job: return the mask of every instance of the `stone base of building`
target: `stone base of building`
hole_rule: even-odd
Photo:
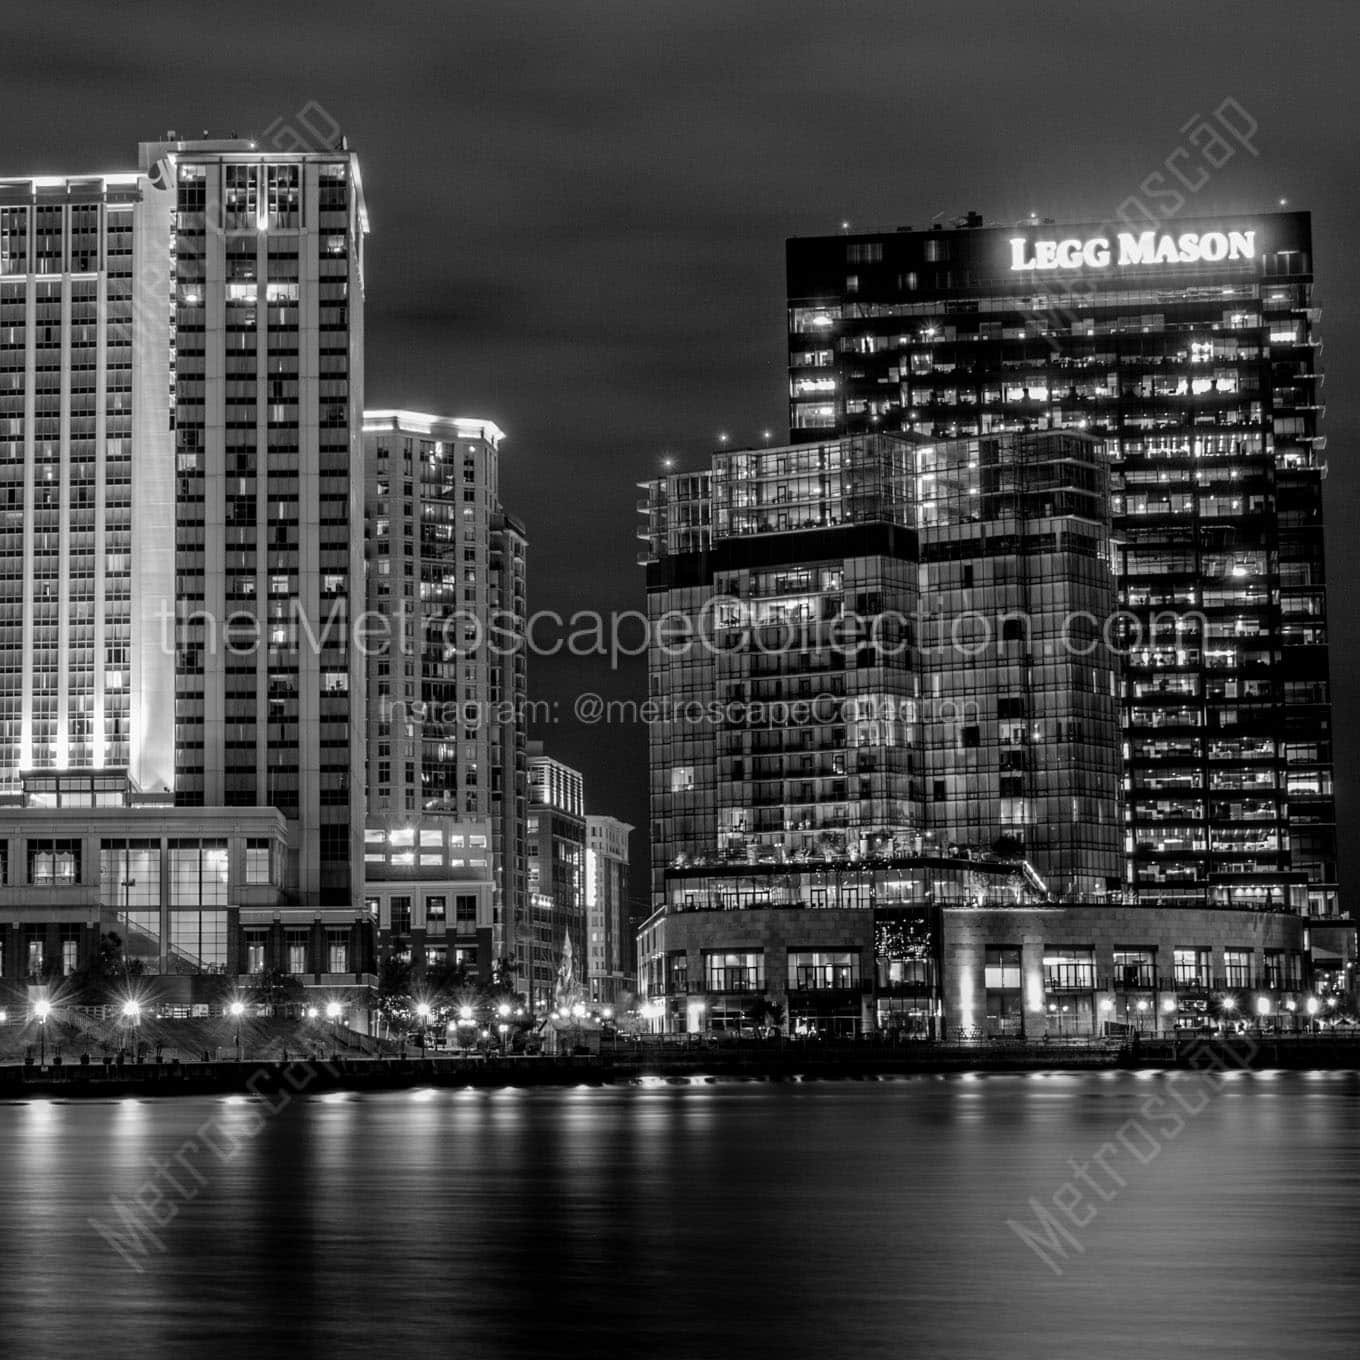
[[[792,906],[726,909],[661,909],[645,923],[638,938],[643,1012],[649,1030],[659,1033],[782,1033],[845,1037],[887,1032],[908,1039],[1069,1039],[1231,1030],[1243,1025],[1305,1030],[1317,1001],[1309,921],[1294,914],[1221,909],[1039,903],[1013,906],[934,906],[845,909]],[[1355,928],[1346,926],[1344,948],[1355,958]]]

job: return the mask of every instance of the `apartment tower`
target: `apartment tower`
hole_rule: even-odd
[[[367,224],[357,158],[342,144],[279,152],[244,139],[185,141],[173,134],[141,146],[138,173],[0,181],[0,496],[5,512],[0,618],[8,659],[0,676],[0,782],[11,804],[0,831],[25,893],[4,907],[13,927],[44,936],[81,921],[80,962],[106,926],[119,925],[154,971],[184,976],[285,969],[316,985],[358,983],[372,968],[371,932],[361,912],[364,674],[349,636],[354,602],[362,603],[363,247]],[[33,976],[31,950],[4,965],[11,977]]]
[[[365,418],[370,612],[364,647],[369,673],[368,772],[369,806],[365,852],[366,892],[386,946],[421,969],[460,964],[484,978],[503,970],[513,976],[526,925],[525,813],[527,798],[524,710],[525,535],[499,500],[499,448],[504,434],[490,421],[399,411],[369,411]]]

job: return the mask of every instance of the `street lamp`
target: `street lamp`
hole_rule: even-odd
[[[1310,1033],[1316,1033],[1317,1025],[1317,1016],[1319,1009],[1319,1003],[1317,997],[1311,996],[1307,999],[1305,1006],[1306,1011],[1309,1017],[1309,1025]]]
[[[431,1007],[425,1002],[420,1002],[415,1009],[421,1023],[419,1033],[419,1045],[423,1054],[426,1047],[426,1032],[428,1028],[431,1015]]]
[[[1228,1023],[1228,1019],[1236,1010],[1236,1001],[1234,997],[1230,996],[1225,996],[1222,1001],[1222,1010],[1224,1014],[1224,1027],[1226,1032]]]
[[[45,1054],[45,1043],[46,1023],[51,1010],[51,1006],[49,1001],[42,999],[35,1004],[34,1010],[40,1026],[41,1066],[45,1067],[46,1063]]]
[[[235,1036],[235,1043],[237,1050],[237,1059],[238,1063],[243,1060],[241,1034],[241,1018],[245,1009],[244,1005],[239,999],[233,1001],[229,1007],[229,1012],[235,1020],[236,1029]]]
[[[128,1022],[133,1034],[132,1054],[134,1063],[138,1060],[139,1055],[138,1050],[139,1027],[141,1010],[140,1003],[134,998],[129,998],[122,1007],[122,1016]]]
[[[1256,1004],[1256,1011],[1258,1019],[1258,1032],[1262,1029],[1264,1024],[1265,1018],[1271,1014],[1271,1003],[1268,997],[1262,996],[1258,996]]]

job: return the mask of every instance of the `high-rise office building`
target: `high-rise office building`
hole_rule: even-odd
[[[1321,486],[1324,470],[1310,217],[1282,212],[1129,229],[1032,221],[1013,227],[984,227],[975,214],[950,228],[790,240],[787,253],[791,438],[812,443],[859,432],[907,431],[939,439],[1058,429],[1083,430],[1112,442],[1120,620],[1114,642],[1127,648],[1123,680],[1128,882],[1141,901],[1291,909],[1324,918],[1338,912]]]
[[[1154,1026],[1194,1031],[1238,1005],[1264,1013],[1299,1009],[1322,931],[1298,914],[1210,904],[1127,904],[1121,885],[1120,655],[1101,638],[1115,605],[1109,442],[1070,430],[932,438],[908,432],[840,436],[779,448],[718,452],[706,471],[673,474],[649,484],[647,540],[653,911],[638,931],[641,1013],[656,1032],[756,1031],[767,1024],[801,1034],[893,1033],[903,1038],[1089,1035]]]
[[[585,872],[588,990],[591,1000],[614,1007],[637,987],[631,960],[628,838],[633,827],[611,816],[588,814]]]
[[[17,645],[0,680],[0,777],[12,804],[0,828],[25,893],[4,905],[13,930],[47,932],[80,919],[87,942],[114,925],[159,972],[193,976],[281,968],[315,984],[360,985],[372,968],[372,933],[361,904],[363,669],[348,634],[362,591],[363,246],[367,225],[357,160],[345,146],[281,153],[241,139],[181,141],[173,133],[141,147],[138,174],[0,181],[0,480],[7,510],[1,625]],[[127,809],[106,838],[92,833],[88,807]],[[134,835],[136,809],[146,809],[146,836]],[[27,976],[17,955],[4,964],[11,977]]]
[[[525,538],[499,501],[499,450],[503,434],[492,422],[401,411],[370,411],[365,415],[370,625],[363,638],[368,667],[368,820],[365,835],[366,893],[385,947],[423,968],[462,963],[484,978],[516,956],[526,927],[525,815],[527,795],[524,711]]]
[[[653,910],[638,932],[641,1011],[653,1030],[855,1034],[878,1030],[909,1038],[1101,1034],[1107,1026],[1198,1028],[1228,1007],[1299,1008],[1319,930],[1295,913],[1180,904],[1131,908],[1121,898],[1120,656],[1100,636],[1115,605],[1108,441],[1061,430],[934,439],[906,432],[833,437],[786,447],[718,452],[706,471],[673,474],[646,485]]]
[[[545,753],[541,741],[528,745],[529,804],[527,821],[528,889],[532,900],[533,926],[525,955],[525,988],[532,1006],[550,1007],[566,940],[570,938],[575,979],[588,987],[589,961],[586,951],[586,896],[585,873],[587,831],[582,773]]]
[[[784,447],[718,452],[707,472],[674,474],[648,484],[649,693],[659,709],[650,725],[654,901],[664,897],[667,873],[700,860],[763,863],[892,857],[957,848],[1029,858],[1054,893],[1088,900],[1118,886],[1121,840],[1116,655],[1090,638],[1113,607],[1108,458],[1099,440],[1057,432],[935,441],[904,435],[866,435]]]

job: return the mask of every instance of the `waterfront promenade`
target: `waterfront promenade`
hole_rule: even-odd
[[[1360,1038],[1350,1035],[1240,1036],[1067,1043],[922,1043],[900,1044],[773,1041],[738,1044],[624,1044],[601,1053],[554,1057],[446,1055],[362,1058],[342,1050],[284,1061],[277,1059],[142,1063],[13,1063],[0,1066],[0,1099],[46,1095],[61,1098],[247,1093],[387,1090],[417,1087],[527,1087],[667,1081],[679,1084],[717,1080],[876,1080],[901,1076],[975,1072],[1091,1071],[1142,1068],[1360,1070]]]

